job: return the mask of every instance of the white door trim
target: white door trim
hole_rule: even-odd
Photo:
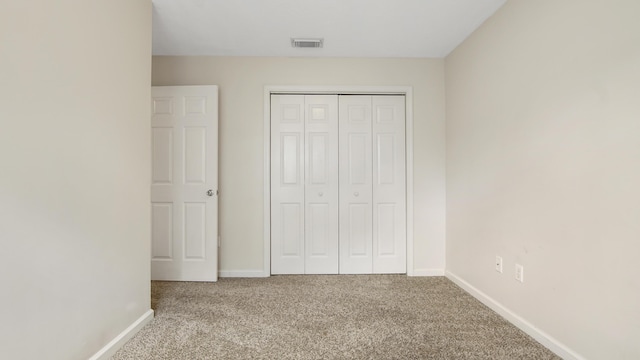
[[[263,269],[262,276],[267,277],[271,276],[271,251],[270,246],[271,242],[270,215],[270,178],[271,158],[270,154],[271,128],[270,122],[271,106],[270,98],[271,94],[360,94],[365,95],[388,94],[396,94],[405,95],[406,117],[406,185],[407,227],[406,231],[407,239],[407,276],[414,276],[413,245],[413,128],[413,95],[411,86],[264,86],[264,175],[263,179],[264,189],[264,219],[263,224],[264,232]]]

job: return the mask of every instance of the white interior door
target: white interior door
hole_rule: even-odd
[[[218,162],[218,86],[165,86],[152,88],[151,110],[152,152],[151,201],[152,235],[151,280],[200,281],[217,281]]]
[[[339,104],[340,110],[340,199],[340,273],[406,273],[406,182],[405,159],[405,109],[404,96],[341,96]]]
[[[271,274],[327,274],[406,273],[406,176],[405,153],[405,109],[404,96],[319,95],[271,95]]]
[[[339,148],[340,156],[339,164],[340,174],[340,267],[340,274],[360,274],[373,273],[373,242],[372,203],[373,199],[372,186],[372,109],[371,96],[341,96],[339,102],[340,122]]]
[[[337,154],[338,126],[337,95],[271,95],[271,129],[272,133],[271,150],[271,274],[338,274],[338,196]]]
[[[338,97],[334,95],[306,95],[305,100],[305,226],[305,274],[338,274]]]
[[[406,273],[406,191],[405,136],[405,96],[372,96],[373,163],[373,273]]]
[[[304,181],[304,118],[305,112],[304,95],[271,95],[271,102],[271,248],[271,274],[304,274],[304,224],[305,220]]]

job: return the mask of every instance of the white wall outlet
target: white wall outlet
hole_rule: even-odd
[[[503,273],[503,261],[502,257],[498,256],[496,256],[495,259],[495,270],[500,273]]]
[[[520,282],[523,283],[524,281],[524,269],[522,265],[518,264],[516,264],[515,267],[515,279]]]

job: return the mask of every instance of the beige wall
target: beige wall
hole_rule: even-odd
[[[149,265],[149,110],[151,2],[146,0],[55,1],[33,0],[0,2],[0,187],[0,242],[2,289],[0,300],[0,359],[87,359],[150,309]]]
[[[510,1],[446,59],[447,139],[447,269],[566,346],[588,359],[640,359],[640,283],[638,259],[640,245],[640,2],[633,0],[598,1],[568,0]],[[514,281],[515,262],[525,265],[525,283]],[[494,271],[494,255],[504,256],[504,275]]]
[[[415,227],[414,268],[420,272],[432,269],[444,270],[444,77],[443,60],[419,59],[365,59],[213,57],[153,57],[153,85],[189,85],[214,84],[220,86],[220,228],[222,240],[220,268],[223,273],[263,269],[263,168],[264,152],[263,133],[264,111],[263,97],[265,85],[377,85],[412,86],[414,95],[414,200]]]

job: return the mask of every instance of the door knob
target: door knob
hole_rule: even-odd
[[[324,196],[323,195],[323,192],[319,192],[318,195],[320,197]]]
[[[354,192],[354,196],[357,197],[359,196],[359,192]]]
[[[214,191],[211,189],[210,188],[207,192],[208,197],[209,196],[213,196],[214,195]]]

